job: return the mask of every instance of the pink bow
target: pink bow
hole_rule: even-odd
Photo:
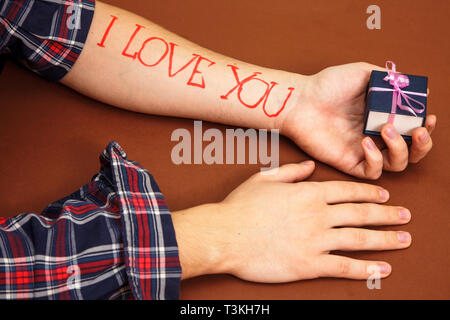
[[[410,97],[412,95],[427,97],[427,93],[423,93],[404,91],[401,89],[410,85],[409,79],[406,75],[400,74],[396,72],[396,67],[395,63],[391,61],[387,61],[385,66],[388,73],[388,75],[382,80],[387,81],[393,86],[393,89],[387,88],[376,87],[370,88],[368,92],[375,91],[381,92],[382,91],[392,91],[393,93],[392,105],[388,123],[393,124],[397,108],[407,111],[417,117],[417,114],[423,113],[425,110],[425,105],[419,101]],[[419,105],[419,108],[413,107],[410,101],[412,101]],[[407,105],[402,105],[402,96],[405,101]],[[389,64],[391,64],[392,68],[389,68]]]

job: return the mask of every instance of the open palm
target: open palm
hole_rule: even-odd
[[[413,141],[409,149],[403,138],[398,134],[393,126],[388,124],[383,127],[382,134],[383,141],[377,141],[378,147],[370,137],[366,137],[362,134],[363,129],[366,91],[369,78],[372,70],[384,70],[380,67],[364,63],[354,63],[326,68],[310,78],[304,90],[304,94],[298,106],[287,113],[284,121],[282,131],[297,143],[297,145],[314,158],[331,165],[342,171],[361,178],[376,179],[381,175],[383,169],[391,171],[403,171],[409,162],[416,162],[423,158],[430,150],[432,146],[430,134],[436,123],[436,116],[428,116],[426,121],[425,128],[418,128],[413,133]]]

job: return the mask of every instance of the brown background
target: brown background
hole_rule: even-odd
[[[404,173],[386,173],[376,183],[391,191],[390,203],[404,205],[412,210],[413,221],[403,228],[413,234],[413,245],[406,250],[393,252],[353,253],[354,257],[385,260],[393,265],[393,274],[381,282],[382,290],[368,290],[364,281],[325,279],[270,285],[245,282],[228,275],[207,276],[183,281],[181,289],[181,299],[308,299],[312,298],[347,299],[407,299],[450,298],[449,201],[450,172],[449,167],[449,74],[450,4],[449,0],[379,1],[348,0],[332,1],[267,1],[183,1],[179,0],[141,1],[116,0],[107,2],[135,12],[205,47],[248,62],[305,74],[314,73],[327,66],[357,61],[366,61],[381,65],[388,59],[396,61],[400,71],[430,76],[429,112],[438,114],[438,126],[433,135],[435,147],[427,158],[417,165],[411,165]],[[170,152],[175,143],[170,141],[171,131],[181,127],[192,129],[194,123],[190,120],[143,115],[116,109],[82,96],[61,85],[46,81],[8,61],[0,78],[0,175],[0,208],[2,215],[14,215],[21,212],[39,212],[49,203],[74,191],[87,182],[99,168],[98,155],[110,140],[117,140],[125,149],[131,159],[138,161],[156,177],[171,210],[219,200],[253,173],[259,171],[259,165],[172,165]],[[280,163],[299,162],[309,158],[289,140],[282,138],[280,144]],[[350,180],[354,179],[323,164],[319,164],[311,179],[317,181],[333,179]],[[371,3],[381,6],[382,30],[366,29],[366,9]],[[204,123],[204,128],[213,126],[225,130],[223,125]]]

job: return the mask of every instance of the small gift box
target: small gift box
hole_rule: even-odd
[[[393,124],[397,131],[407,140],[411,138],[413,130],[424,125],[426,116],[427,94],[427,87],[428,78],[423,76],[408,75],[397,73],[395,64],[389,60],[386,64],[387,72],[373,71],[370,78],[366,100],[367,103],[363,133],[367,135],[380,135],[380,131],[384,124],[389,123]]]

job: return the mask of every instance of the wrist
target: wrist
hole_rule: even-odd
[[[190,278],[207,274],[229,273],[231,269],[229,255],[230,249],[230,242],[227,236],[227,228],[229,228],[224,218],[222,206],[219,202],[212,204],[207,204],[175,212],[173,212],[172,217],[178,245],[180,262],[182,269],[182,279]]]
[[[308,98],[313,90],[313,76],[307,76],[293,73],[291,77],[291,81],[295,90],[293,94],[291,103],[287,104],[285,108],[276,121],[276,128],[280,130],[280,134],[292,138],[292,135],[297,131],[296,129],[301,126],[304,122],[308,121],[307,116],[308,113],[302,111],[309,102],[310,104],[310,99]]]

